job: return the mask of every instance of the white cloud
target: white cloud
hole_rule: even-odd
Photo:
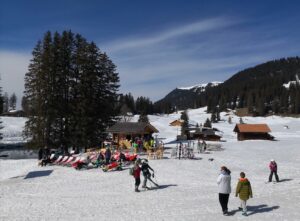
[[[237,23],[237,22],[230,20],[226,19],[223,17],[218,17],[216,18],[207,19],[188,24],[171,29],[157,33],[153,36],[150,36],[132,39],[123,39],[111,42],[105,44],[107,49],[111,52],[116,52],[116,51],[147,47],[154,44],[158,44],[171,39],[193,34],[197,33],[206,32],[226,27],[231,26]]]
[[[7,51],[1,50],[0,53],[0,69],[1,79],[0,84],[2,87],[3,93],[6,92],[10,95],[14,92],[15,92],[18,98],[18,108],[20,108],[21,99],[23,95],[24,87],[24,77],[27,70],[28,65],[31,58],[31,55],[28,53],[13,51]]]

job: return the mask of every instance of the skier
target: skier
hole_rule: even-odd
[[[133,175],[135,179],[135,192],[140,192],[138,188],[140,184],[140,175],[141,169],[139,165],[140,163],[140,159],[137,159],[134,165],[133,170]]]
[[[242,215],[247,216],[247,208],[246,203],[249,198],[252,198],[252,190],[250,182],[246,177],[245,179],[245,173],[243,172],[240,173],[240,178],[237,185],[236,190],[236,197],[240,196],[239,197],[241,201],[241,206],[238,208],[243,211]]]
[[[219,190],[219,201],[222,208],[223,214],[227,216],[228,214],[228,204],[229,196],[231,192],[231,178],[230,174],[231,172],[227,167],[223,166],[221,168],[221,172],[217,180],[217,182]]]
[[[277,164],[274,159],[271,159],[269,166],[270,169],[269,182],[272,182],[273,174],[275,175],[275,178],[277,182],[279,182],[279,178],[277,172]]]
[[[144,159],[142,163],[141,169],[144,177],[143,183],[142,187],[146,189],[150,189],[145,185],[147,184],[147,180],[148,180],[154,184],[154,185],[158,187],[158,184],[154,182],[151,178],[151,176],[150,169],[153,172],[152,177],[154,177],[154,170],[149,166],[148,161],[147,159]]]

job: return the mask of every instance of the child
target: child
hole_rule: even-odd
[[[237,185],[236,190],[236,198],[239,194],[239,197],[241,201],[241,207],[239,207],[240,210],[241,208],[243,212],[242,215],[247,216],[247,210],[246,203],[250,196],[251,199],[252,197],[252,190],[251,185],[248,179],[246,178],[245,177],[245,173],[243,172],[240,173],[240,178]]]
[[[140,160],[138,158],[138,161],[137,159],[133,168],[133,175],[135,179],[135,192],[140,192],[138,188],[140,184],[140,177],[141,169],[139,165],[140,164]]]
[[[277,164],[274,159],[271,159],[271,161],[269,165],[270,170],[269,181],[270,182],[272,182],[273,173],[275,176],[275,178],[277,182],[279,182],[279,178],[277,172]]]

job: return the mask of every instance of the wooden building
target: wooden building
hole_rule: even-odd
[[[184,121],[182,120],[175,120],[171,122],[170,125],[171,126],[180,126],[181,127]]]
[[[202,130],[196,131],[193,133],[191,133],[192,138],[195,139],[199,139],[209,141],[220,141],[222,137],[216,134],[215,130],[211,128],[202,128]]]
[[[246,140],[272,140],[275,138],[268,133],[271,132],[271,131],[267,124],[236,124],[236,125],[233,131],[237,133],[237,138],[239,141]]]
[[[154,132],[155,133],[159,132],[154,126],[149,123],[141,122],[118,122],[107,130],[107,132],[112,133],[113,137],[113,141],[119,146],[123,147],[124,146],[128,148],[131,147],[128,145],[130,145],[129,141],[134,139],[138,137],[142,139],[146,139],[151,136]]]

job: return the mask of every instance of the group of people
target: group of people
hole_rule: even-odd
[[[137,159],[132,170],[132,174],[135,180],[135,192],[140,192],[139,188],[140,182],[141,184],[140,175],[142,171],[142,173],[144,178],[142,188],[147,189],[149,189],[148,185],[147,187],[147,182],[148,180],[158,187],[158,184],[151,179],[154,178],[154,171],[149,165],[147,159],[140,160],[142,159]],[[150,171],[150,169],[152,171],[152,175]]]
[[[217,182],[219,190],[219,201],[224,215],[229,215],[228,212],[228,206],[229,196],[231,192],[231,172],[226,166],[222,166],[221,169],[220,175],[218,177]],[[253,197],[253,195],[250,181],[249,180],[244,172],[240,172],[240,177],[238,180],[235,193],[235,196],[240,198],[240,205],[237,209],[242,210],[242,215],[247,216],[247,201],[248,199]],[[277,172],[277,166],[276,161],[272,159],[270,162],[269,167],[270,169],[269,182],[272,182],[273,174],[275,175],[275,178],[277,182],[279,182],[279,178]]]

